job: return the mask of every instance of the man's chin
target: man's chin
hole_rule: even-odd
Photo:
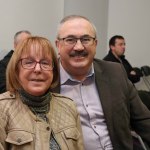
[[[86,66],[87,65],[87,61],[82,61],[81,59],[79,60],[74,61],[71,63],[72,67],[77,68],[82,68]]]

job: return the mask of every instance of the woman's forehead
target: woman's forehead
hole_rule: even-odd
[[[45,48],[39,47],[35,46],[37,47],[32,46],[26,49],[22,52],[22,56],[27,57],[38,57],[51,58],[51,55],[50,50],[49,50]]]

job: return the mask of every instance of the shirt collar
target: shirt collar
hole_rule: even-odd
[[[61,61],[60,63],[60,73],[61,71],[60,75],[60,79],[61,85],[64,84],[69,80],[76,82],[81,82],[77,80],[73,78],[72,77],[72,76],[67,73],[61,64]],[[93,63],[92,65],[89,72],[86,77],[87,78],[88,78],[94,75],[94,70]]]

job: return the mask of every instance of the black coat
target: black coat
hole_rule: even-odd
[[[6,69],[10,59],[14,51],[12,50],[1,60],[0,61],[0,93],[6,92]]]
[[[138,68],[134,69],[131,65],[127,60],[124,55],[120,57],[121,61],[120,61],[115,57],[111,51],[111,49],[108,54],[103,58],[103,60],[115,62],[120,63],[122,63],[126,71],[127,75],[129,79],[132,83],[136,83],[136,82],[140,81],[140,76],[141,78],[142,74]],[[136,75],[131,75],[130,73],[131,71],[135,71],[136,73]]]

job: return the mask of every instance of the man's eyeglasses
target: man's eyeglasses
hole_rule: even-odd
[[[40,66],[42,70],[50,71],[53,70],[54,67],[53,62],[46,60],[40,60],[39,62],[36,61],[32,59],[28,58],[22,58],[24,59],[20,59],[21,64],[24,69],[30,69],[28,70],[34,69],[37,64],[38,63],[39,63]]]
[[[86,47],[89,46],[93,45],[96,38],[89,36],[85,37],[76,38],[78,37],[72,37],[58,38],[58,40],[63,40],[64,44],[67,46],[75,46],[78,40],[81,40],[79,41],[83,44],[82,45]]]

